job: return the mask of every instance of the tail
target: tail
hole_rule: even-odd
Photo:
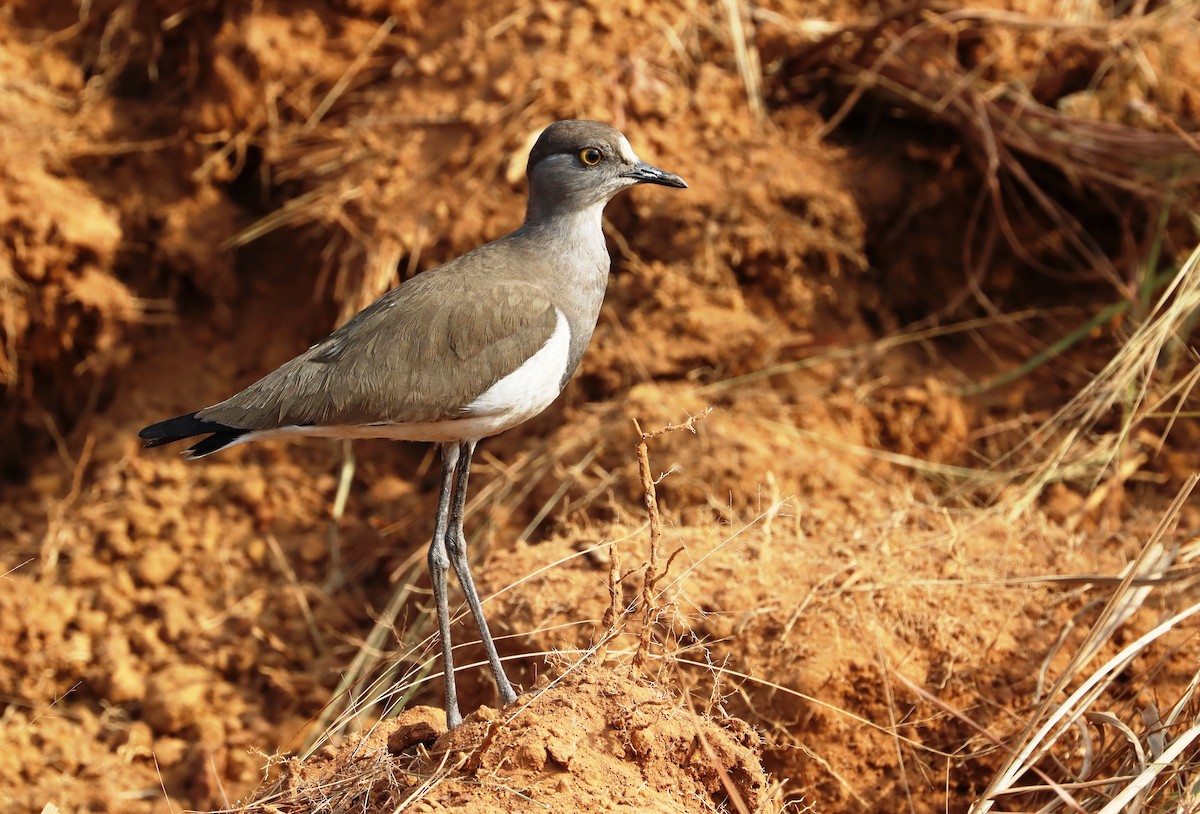
[[[210,434],[194,444],[185,451],[186,457],[190,459],[200,458],[218,451],[239,441],[250,430],[235,428],[222,424],[197,418],[194,412],[146,426],[139,433],[139,437],[146,440],[145,447],[150,448],[199,435]]]

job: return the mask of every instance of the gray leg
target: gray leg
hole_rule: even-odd
[[[446,530],[445,546],[463,589],[482,641],[488,661],[498,687],[501,700],[504,705],[512,704],[518,697],[505,673],[484,616],[481,602],[469,568],[463,525],[463,518],[471,458],[475,447],[475,441],[460,442],[458,449],[458,463],[449,526]]]
[[[342,567],[341,546],[339,526],[344,514],[354,475],[356,464],[352,440],[346,439],[340,442],[342,458],[331,516],[328,526],[327,539],[330,555],[330,571],[321,589],[327,593],[332,593],[341,588],[346,582],[346,575]]]
[[[447,531],[451,528],[450,519],[451,497],[459,455],[458,445],[452,443],[439,446],[443,462],[442,479],[434,534],[428,553],[428,566],[430,572],[443,655],[445,707],[447,727],[453,728],[461,724],[462,720],[458,705],[454,674],[449,609],[447,593],[447,574],[450,562],[446,547]]]

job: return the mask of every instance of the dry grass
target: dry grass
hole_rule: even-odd
[[[403,631],[394,626],[402,608],[411,602],[424,578],[424,550],[419,548],[396,570],[398,586],[348,667],[321,716],[314,735],[301,751],[301,758],[312,754],[340,735],[361,730],[368,721],[391,715],[403,708],[424,683],[442,679],[436,668],[436,629],[428,606],[409,619]],[[672,556],[663,567],[659,566],[661,521],[645,442],[663,433],[682,430],[695,432],[695,422],[705,417],[700,414],[683,423],[644,433],[639,428],[638,459],[645,496],[651,542],[640,601],[625,607],[619,586],[630,577],[632,570],[618,575],[610,586],[614,605],[607,620],[579,619],[576,626],[598,626],[597,643],[591,652],[600,652],[612,639],[630,634],[632,619],[640,615],[644,627],[634,659],[639,665],[646,660],[654,621],[661,615],[664,592],[654,586],[669,572]],[[544,448],[516,461],[508,468],[508,477],[495,479],[472,495],[465,514],[469,518],[487,514],[489,507],[520,500],[542,480],[551,476],[557,462]],[[562,497],[561,490],[554,493],[521,537],[526,538]],[[598,545],[546,565],[542,571],[562,567],[572,558],[586,557],[602,546]],[[576,467],[567,468],[578,472],[590,465],[598,451],[593,448]],[[484,599],[485,605],[507,592],[521,588],[519,581]],[[480,559],[486,552],[486,547],[474,544],[468,547]],[[609,473],[598,480],[606,488],[617,475]],[[466,612],[460,609],[451,622],[456,625]],[[398,643],[399,651],[387,647],[389,640]],[[600,489],[590,489],[592,500],[599,496]],[[575,477],[567,476],[563,485],[570,485]],[[516,484],[522,484],[519,494],[512,494]],[[464,665],[463,670],[478,667],[479,663]],[[527,575],[522,582],[535,578],[537,572]],[[616,547],[620,539],[603,544]]]
[[[424,601],[426,573],[425,548],[419,547],[393,571],[394,590],[339,681],[300,755],[305,758],[343,735],[358,732],[380,717],[388,717],[403,709],[426,682],[439,682],[436,628],[431,606]],[[566,490],[582,482],[588,491],[574,501],[578,511],[600,498],[620,475],[601,470],[593,463],[599,450],[574,448],[552,451],[542,442],[513,460],[501,464],[483,450],[480,454],[502,473],[471,493],[466,511],[469,528],[473,527],[468,548],[476,565],[486,557],[490,515],[501,507],[522,504],[537,487],[549,481],[558,485],[516,540],[528,540],[560,503]],[[485,605],[494,602],[504,593],[521,588],[519,581],[484,599]],[[566,559],[546,565],[543,571],[565,565]],[[410,610],[401,629],[397,624],[404,609]],[[466,612],[461,608],[451,622],[456,625]],[[599,624],[599,620],[578,620],[580,626]],[[386,537],[397,530],[387,526],[379,532]],[[563,459],[576,454],[580,460],[568,465]],[[590,557],[592,549],[577,552],[574,557]],[[479,663],[463,665],[462,669],[477,668]],[[536,573],[527,575],[525,580],[537,577]],[[469,642],[455,648],[472,646]]]
[[[1200,132],[1189,132],[1173,120],[1171,113],[1151,100],[1142,104],[1151,112],[1141,121],[1129,123],[1073,114],[1067,104],[1054,109],[1037,102],[1030,89],[1006,77],[990,77],[991,60],[1000,58],[995,43],[1002,38],[1075,35],[1109,55],[1106,71],[1159,90],[1171,82],[1170,75],[1145,75],[1145,59],[1138,60],[1145,44],[1161,41],[1165,32],[1177,27],[1200,32],[1192,3],[1168,2],[1151,12],[1097,22],[1062,19],[1039,19],[1015,13],[978,9],[953,9],[922,3],[904,7],[855,28],[846,28],[823,39],[790,67],[789,74],[825,73],[850,87],[844,100],[823,131],[830,134],[867,94],[955,131],[984,180],[964,243],[964,263],[969,273],[970,291],[990,313],[998,313],[979,287],[998,234],[1028,267],[1052,274],[1061,272],[1047,265],[1046,256],[1054,256],[1066,269],[1080,269],[1109,281],[1124,296],[1134,299],[1137,288],[1075,213],[1083,200],[1099,206],[1127,230],[1121,239],[1124,246],[1137,246],[1136,223],[1152,221],[1162,207],[1184,215],[1195,204],[1200,174]],[[990,44],[994,49],[977,64],[966,64],[959,54]],[[1024,218],[1045,236],[1030,250],[1030,231],[1015,224]],[[1100,110],[1119,108],[1119,99],[1096,99]],[[1045,168],[1054,169],[1063,183],[1046,179]]]
[[[381,647],[389,634],[401,635],[392,627],[400,606],[408,601],[424,558],[415,554],[404,567],[409,571],[348,671],[320,722],[320,733],[295,761],[268,761],[286,767],[283,776],[229,812],[374,811],[402,811],[428,797],[442,783],[457,776],[470,761],[470,755],[444,750],[436,771],[428,772],[429,753],[420,748],[413,754],[389,755],[386,750],[356,749],[337,753],[335,768],[316,781],[301,780],[301,761],[311,759],[353,731],[370,736],[383,720],[398,712],[425,683],[439,681],[442,673],[436,672],[436,631],[427,618],[417,619],[417,630],[427,632],[419,643],[407,646],[403,652],[388,652]],[[542,694],[589,664],[598,663],[642,672],[666,686],[683,685],[680,703],[697,722],[696,736],[728,796],[728,809],[739,814],[781,814],[808,810],[799,801],[784,802],[785,783],[775,783],[758,806],[750,808],[699,723],[720,714],[714,690],[711,703],[702,711],[695,708],[682,667],[692,664],[670,624],[672,596],[684,574],[664,585],[679,549],[664,559],[660,550],[663,522],[656,496],[656,482],[649,459],[648,442],[665,433],[683,430],[693,432],[702,415],[646,433],[637,424],[637,459],[647,515],[646,529],[650,536],[648,561],[621,574],[618,541],[609,541],[544,566],[543,571],[562,567],[572,558],[585,557],[605,545],[613,555],[608,588],[611,601],[603,619],[579,619],[571,624],[595,629],[592,645],[586,649],[546,651],[521,656],[545,658],[556,676]],[[621,585],[636,571],[642,575],[642,587],[633,603],[625,604]],[[484,605],[535,577],[536,573],[484,599]],[[509,723],[531,707],[531,699],[509,715]],[[463,665],[461,669],[480,669],[486,661]],[[520,791],[497,785],[506,794],[521,796]],[[631,644],[627,649],[609,647],[624,640]],[[555,632],[544,628],[531,632],[545,634]],[[473,500],[491,499],[482,493]],[[404,632],[412,642],[413,630]]]
[[[1155,703],[1139,709],[1126,706],[1110,709],[1107,705],[1125,693],[1113,685],[1140,659],[1153,659],[1152,673],[1166,667],[1153,652],[1166,643],[1168,654],[1174,649],[1167,636],[1189,629],[1188,620],[1200,612],[1200,602],[1166,614],[1158,624],[1095,668],[1092,663],[1103,648],[1111,649],[1131,616],[1158,591],[1171,589],[1171,580],[1165,578],[1181,547],[1164,543],[1200,476],[1191,477],[1135,561],[1131,563],[1081,644],[1028,718],[1023,732],[1011,743],[1002,744],[1009,756],[972,810],[981,814],[1014,801],[1022,810],[1099,812],[1168,811],[1190,798],[1195,803],[1195,742],[1200,736],[1200,701],[1195,694],[1200,682],[1200,670],[1195,673],[1180,698],[1170,700],[1165,714]]]
[[[1131,326],[1116,356],[1070,402],[1014,447],[993,454],[976,470],[933,475],[966,485],[956,496],[980,490],[1015,513],[1030,508],[1049,484],[1068,481],[1090,491],[1089,513],[1120,495],[1120,487],[1151,462],[1187,403],[1197,379],[1194,354],[1187,346],[1196,307],[1197,253],[1178,269],[1172,262],[1181,247],[1195,246],[1200,227],[1193,216],[1200,197],[1200,133],[1175,120],[1187,94],[1189,73],[1172,70],[1182,57],[1170,44],[1175,33],[1200,31],[1193,3],[1168,1],[1149,10],[1144,2],[1114,13],[1088,3],[1059,7],[1054,18],[926,3],[900,6],[876,18],[831,30],[783,70],[789,78],[825,77],[844,90],[842,102],[821,133],[830,134],[868,97],[900,117],[925,121],[952,130],[983,181],[962,242],[966,284],[942,311],[949,314],[971,298],[984,313],[1034,351],[1026,361],[992,380],[964,386],[962,395],[976,395],[1026,376],[1121,319]],[[1000,238],[1027,270],[1086,284],[1106,281],[1115,293],[1050,344],[1026,330],[1027,315],[1006,315],[991,298],[984,282]],[[1034,83],[1070,85],[1066,65],[1049,58],[1059,45],[1093,57],[1098,66],[1086,89],[1059,99],[1056,108],[1039,101]],[[925,327],[881,342],[894,345],[926,338]]]
[[[1135,328],[1101,372],[998,464],[1018,461],[1017,470],[1028,474],[1021,489],[1008,495],[1012,512],[1028,509],[1048,484],[1068,480],[1088,484],[1090,508],[1098,508],[1108,495],[1115,493],[1162,448],[1179,413],[1183,411],[1200,377],[1195,353],[1188,344],[1188,335],[1200,304],[1200,245],[1161,294],[1144,321]]]
[[[1044,657],[1048,688],[1032,699],[1021,735],[1009,737],[972,723],[990,749],[964,743],[935,749],[925,739],[906,736],[899,711],[906,694],[949,716],[970,722],[969,715],[955,711],[883,661],[883,681],[896,684],[892,718],[877,721],[814,695],[737,670],[703,655],[713,643],[698,643],[676,626],[683,617],[673,610],[681,584],[704,567],[705,557],[668,580],[655,579],[648,570],[635,601],[626,605],[620,587],[634,569],[624,571],[615,557],[607,586],[613,601],[604,619],[581,619],[574,622],[597,630],[593,647],[541,653],[563,676],[598,658],[616,665],[640,661],[661,681],[684,688],[693,699],[699,682],[712,687],[710,696],[718,707],[719,687],[730,684],[789,696],[893,739],[902,764],[907,752],[956,762],[964,752],[990,764],[989,751],[1009,755],[977,810],[1006,810],[1016,800],[1021,810],[1103,810],[1102,805],[1125,805],[1132,794],[1149,799],[1151,811],[1175,811],[1160,804],[1188,791],[1191,746],[1198,731],[1200,706],[1193,698],[1199,675],[1179,698],[1160,699],[1153,705],[1112,705],[1126,695],[1114,684],[1135,662],[1144,663],[1173,643],[1200,605],[1167,614],[1165,620],[1127,646],[1116,644],[1139,609],[1173,606],[1194,579],[1193,551],[1168,541],[1192,481],[1137,557],[1121,575],[1048,576],[1040,580],[1109,585],[1107,600],[1067,666],[1054,677],[1048,667],[1072,630],[1069,625]],[[433,633],[399,653],[371,652],[370,657],[404,668],[380,669],[368,688],[346,695],[347,713],[329,732],[353,718],[364,731],[389,711],[370,708],[369,698],[391,709],[403,704],[424,681],[438,681]],[[328,811],[348,811],[388,789],[407,803],[421,799],[455,770],[449,765],[414,789],[402,762],[371,759],[348,762],[338,781],[318,789],[307,787],[304,794],[319,794]],[[638,458],[649,514],[641,534],[656,526],[655,482],[647,458]],[[916,799],[925,794],[919,764],[903,770]],[[279,787],[255,804],[286,810],[287,791]],[[1170,662],[1162,661],[1138,672],[1148,683]],[[860,794],[853,778],[840,778],[850,795]],[[1092,664],[1101,653],[1113,654],[1098,669]],[[712,553],[738,537],[744,529],[729,535]],[[866,584],[852,590],[879,591],[882,586]],[[550,570],[568,565],[566,558],[545,566]],[[1143,699],[1152,693],[1133,692],[1132,697]],[[520,582],[503,590],[520,590]],[[571,556],[587,557],[592,549]],[[652,632],[653,648],[645,643]]]
[[[1079,485],[1088,492],[1087,507],[1073,523],[1091,515],[1135,477],[1165,448],[1173,426],[1185,415],[1200,374],[1197,357],[1188,340],[1200,302],[1200,249],[1199,245],[1178,271],[1172,275],[1140,321],[1134,324],[1108,363],[1060,409],[1039,424],[1028,426],[1016,443],[974,466],[944,463],[861,445],[765,417],[755,419],[781,436],[798,438],[834,450],[914,471],[940,485],[949,503],[982,496],[1014,517],[1034,507],[1049,485],[1066,482]],[[910,345],[930,343],[949,335],[1006,330],[1023,323],[1055,320],[1068,313],[1079,316],[1079,309],[1073,306],[983,317],[941,326],[908,330],[895,335],[768,368],[698,388],[700,394],[727,393],[745,385],[814,368],[881,357]]]

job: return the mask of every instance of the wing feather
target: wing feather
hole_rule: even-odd
[[[238,429],[263,430],[286,426],[329,426],[395,422],[428,422],[453,418],[479,394],[517,368],[547,342],[556,328],[556,308],[538,289],[528,283],[489,276],[456,274],[449,265],[416,277],[389,292],[321,342],[227,400],[198,412],[196,417]]]

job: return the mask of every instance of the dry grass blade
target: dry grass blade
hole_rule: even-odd
[[[979,802],[971,810],[975,814],[991,811],[999,796],[1028,793],[1034,789],[1017,785],[1018,778],[1034,768],[1034,764],[1046,756],[1063,735],[1074,729],[1083,716],[1088,705],[1094,703],[1131,661],[1153,643],[1200,612],[1200,604],[1194,604],[1166,620],[1122,650],[1087,677],[1082,684],[1055,709],[1015,755],[1006,762],[1005,768],[992,782]],[[1110,784],[1119,782],[1123,777],[1119,774],[1109,778]],[[1084,810],[1078,801],[1071,801],[1072,806]]]
[[[301,129],[302,134],[310,133],[348,88],[356,75],[364,66],[370,57],[396,25],[396,19],[390,15],[380,26],[362,50],[348,67],[309,117]]]
[[[782,435],[790,435],[808,442],[854,456],[886,462],[895,466],[912,470],[932,479],[937,479],[947,483],[969,482],[975,485],[1002,480],[1005,476],[982,469],[939,463],[916,457],[849,442],[789,424],[765,418],[754,417],[755,422],[772,429]]]
[[[721,380],[696,388],[697,395],[726,391],[748,384],[854,358],[878,355],[910,345],[961,334],[967,334],[989,328],[1057,317],[1077,309],[1060,307],[1049,309],[1028,309],[1013,313],[969,319],[951,324],[907,330],[869,342],[839,348]]]
[[[1168,348],[1185,333],[1200,305],[1200,249],[1198,245],[1159,298],[1153,309],[1098,375],[1021,444],[1012,450],[1005,460],[1022,455],[1027,463],[1040,460],[1022,491],[1011,499],[1010,513],[1016,515],[1028,508],[1047,484],[1071,477],[1088,479],[1094,487],[1128,446],[1134,431],[1146,415],[1161,412],[1165,403],[1188,391],[1195,377],[1185,377],[1180,385],[1167,387],[1166,393],[1150,398],[1157,382],[1158,365]],[[1118,407],[1123,411],[1120,429],[1085,445],[1078,442],[1102,420],[1112,415]]]
[[[322,712],[312,735],[301,750],[301,758],[307,757],[353,721],[368,715],[385,694],[380,688],[390,686],[394,670],[386,666],[395,663],[397,655],[389,652],[385,646],[388,639],[393,633],[401,609],[411,598],[415,584],[424,564],[424,557],[415,555],[404,569],[404,576],[342,677]],[[432,624],[427,613],[410,627],[410,632],[428,630]],[[363,683],[367,676],[379,676],[363,689]]]
[[[849,710],[793,688],[730,668],[672,655],[671,660],[676,663],[714,672],[720,677],[753,683],[763,688],[782,693],[829,711],[858,725],[881,733],[898,740],[910,748],[928,754],[946,758],[955,757],[952,753],[942,751],[931,745],[903,735]]]
[[[1200,736],[1200,720],[1197,720],[1182,734],[1173,740],[1157,759],[1145,765],[1142,771],[1134,778],[1106,805],[1101,809],[1099,814],[1116,814],[1129,811],[1135,799],[1140,795],[1165,771],[1174,771],[1178,769],[1177,761],[1184,753]]]
[[[1052,271],[1025,245],[1013,216],[1028,216],[1061,238],[1060,257],[1071,265],[1105,276],[1121,294],[1128,293],[1125,281],[1073,212],[1039,177],[1041,167],[1055,168],[1069,187],[1108,208],[1120,222],[1128,222],[1127,204],[1134,203],[1147,218],[1164,206],[1177,213],[1186,213],[1195,201],[1200,175],[1200,136],[1166,120],[1160,133],[1147,127],[1080,116],[1041,104],[1029,91],[987,76],[989,56],[976,65],[962,59],[972,43],[988,43],[990,34],[1072,29],[1133,71],[1134,61],[1122,56],[1138,52],[1141,39],[1154,39],[1173,26],[1198,27],[1189,4],[1169,3],[1149,15],[1098,23],[1075,23],[973,9],[933,10],[928,3],[916,3],[895,11],[855,30],[839,32],[821,41],[791,67],[796,76],[823,68],[835,78],[847,80],[852,88],[838,112],[825,124],[824,133],[836,129],[867,92],[957,131],[985,180],[981,201],[989,204],[993,229],[999,231],[1016,254],[1034,268]],[[974,227],[967,233],[968,268],[975,268],[980,261],[969,259]]]
[[[1134,580],[1148,569],[1161,568],[1162,540],[1178,520],[1179,514],[1200,478],[1194,474],[1181,490],[1135,561],[1126,569],[1124,578],[1112,595],[1094,625],[1025,727],[1018,743],[972,810],[976,814],[987,814],[1001,796],[1031,792],[1031,788],[1018,786],[1018,780],[1037,767],[1066,733],[1073,730],[1121,672],[1150,646],[1200,612],[1200,603],[1193,604],[1161,621],[1158,625],[1122,649],[1089,674],[1084,675],[1084,668],[1113,637],[1132,611],[1132,605],[1146,601],[1147,589],[1133,587]],[[1077,683],[1077,687],[1064,699],[1060,700],[1067,687]],[[1056,787],[1054,793],[1059,800],[1063,800],[1063,788]],[[1069,800],[1066,805],[1077,809],[1079,801]],[[1078,778],[1064,779],[1064,787]],[[1109,777],[1113,784],[1120,782],[1114,777]]]
[[[743,82],[751,115],[760,128],[765,120],[765,108],[763,98],[760,61],[757,49],[753,43],[752,32],[746,30],[752,24],[752,19],[743,0],[722,0],[722,5],[725,11],[737,67]]]

